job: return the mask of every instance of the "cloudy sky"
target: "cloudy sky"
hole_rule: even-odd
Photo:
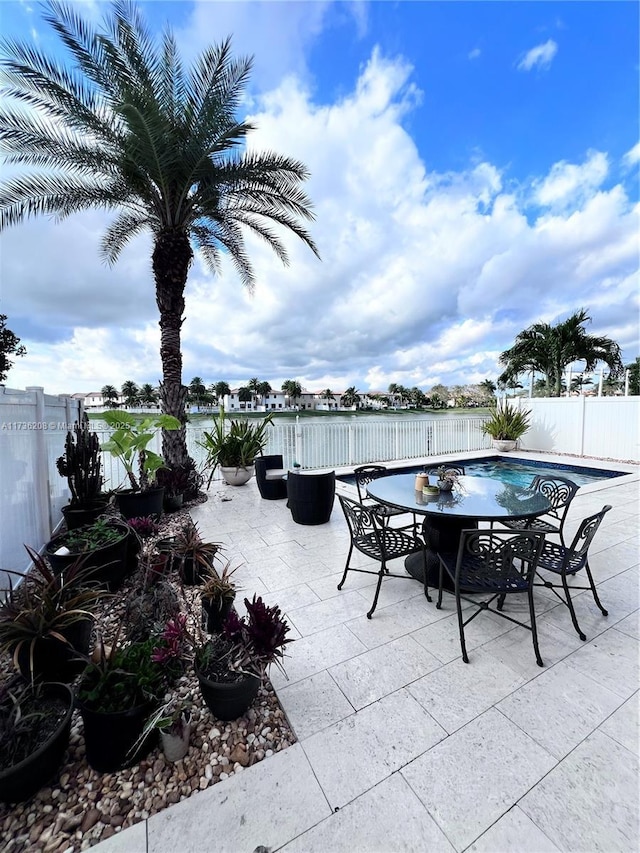
[[[310,228],[323,260],[319,261],[293,236],[286,241],[292,263],[285,269],[263,244],[247,240],[258,283],[251,298],[227,262],[214,279],[197,260],[188,280],[183,331],[184,377],[240,384],[255,376],[279,388],[284,379],[298,379],[307,390],[384,389],[392,382],[428,389],[436,383],[463,384],[498,377],[497,357],[521,330],[536,321],[554,322],[585,306],[594,318],[589,331],[618,340],[626,363],[638,356],[638,101],[638,4],[631,2],[182,2],[143,3],[149,22],[160,31],[170,21],[186,58],[231,34],[236,53],[256,57],[244,113],[258,127],[249,144],[300,158],[312,172],[306,188],[314,203],[316,219]],[[43,385],[51,393],[97,390],[106,383],[159,381],[159,336],[148,238],[136,239],[111,269],[100,262],[97,246],[110,216],[92,212],[62,222],[35,219],[2,234],[0,311],[29,350],[8,375],[7,386]],[[58,52],[57,40],[40,18],[37,3],[3,1],[0,11],[4,33]],[[86,16],[99,21],[106,4],[90,0],[76,3]]]

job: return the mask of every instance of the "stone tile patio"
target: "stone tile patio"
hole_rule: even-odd
[[[228,545],[228,556],[245,563],[237,573],[245,595],[257,592],[286,611],[296,641],[289,646],[288,681],[274,671],[273,684],[299,739],[297,744],[91,848],[98,853],[201,853],[252,853],[259,846],[288,853],[368,853],[372,851],[467,851],[477,853],[541,853],[545,851],[597,851],[633,853],[639,849],[638,715],[639,681],[639,479],[636,475],[581,488],[571,508],[569,527],[607,503],[614,505],[593,542],[591,566],[609,617],[602,616],[587,591],[576,595],[576,610],[588,642],[582,643],[573,630],[567,609],[543,589],[538,598],[540,647],[545,667],[536,666],[529,631],[482,613],[468,631],[470,665],[461,662],[453,599],[445,595],[441,612],[425,600],[417,581],[391,578],[384,582],[377,611],[370,622],[365,615],[373,596],[374,577],[351,573],[341,593],[336,588],[349,546],[346,526],[337,502],[329,524],[306,528],[293,523],[284,501],[261,501],[254,482],[240,489],[213,483],[209,501],[192,511],[204,536]]]

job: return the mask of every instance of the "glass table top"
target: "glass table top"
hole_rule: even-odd
[[[367,492],[370,497],[385,504],[419,513],[478,519],[523,518],[534,517],[549,510],[550,502],[543,494],[487,477],[460,476],[452,492],[442,492],[436,495],[425,495],[415,490],[415,474],[398,474],[381,477],[368,484]]]

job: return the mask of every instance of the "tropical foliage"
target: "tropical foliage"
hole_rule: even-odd
[[[593,336],[586,333],[584,326],[592,320],[585,309],[580,309],[568,318],[552,326],[547,323],[536,323],[518,334],[513,346],[500,355],[499,362],[506,367],[498,382],[505,384],[516,381],[520,374],[534,371],[544,374],[548,396],[557,396],[561,395],[563,374],[566,368],[576,362],[584,361],[584,371],[593,371],[599,361],[607,364],[614,379],[623,372],[620,349],[617,343],[605,336]]]
[[[219,416],[215,419],[213,429],[208,432],[203,430],[203,438],[200,444],[205,450],[207,454],[204,465],[205,470],[210,470],[208,485],[209,485],[218,466],[226,467],[245,468],[253,463],[256,456],[260,454],[268,442],[267,428],[272,422],[273,416],[270,412],[262,421],[253,423],[246,420],[232,420],[228,430],[226,426],[223,407],[221,407]]]
[[[8,356],[21,357],[26,354],[26,348],[20,344],[20,339],[9,329],[6,326],[7,315],[0,314],[0,383],[4,381],[13,363]]]
[[[222,252],[229,255],[243,283],[251,289],[255,277],[244,245],[243,228],[262,238],[285,264],[289,255],[272,224],[296,234],[317,255],[317,249],[301,222],[312,217],[311,202],[300,187],[309,174],[302,163],[269,151],[260,153],[245,148],[252,125],[236,118],[252,66],[251,59],[233,59],[229,40],[206,49],[189,68],[180,56],[174,34],[167,28],[158,42],[151,34],[139,9],[127,0],[115,0],[102,26],[80,17],[75,6],[46,3],[44,17],[62,41],[67,56],[48,54],[35,43],[5,42],[3,59],[4,105],[0,113],[0,137],[11,168],[0,193],[0,228],[15,225],[36,214],[63,218],[91,208],[118,212],[102,241],[102,258],[114,263],[127,243],[143,231],[152,232],[152,264],[161,331],[160,353],[163,375],[161,390],[162,411],[179,419],[181,429],[163,432],[163,454],[171,466],[188,464],[184,424],[187,389],[182,383],[181,329],[185,307],[184,291],[195,248],[214,274],[219,271]]]
[[[520,410],[505,400],[502,405],[493,410],[489,419],[483,423],[481,428],[484,433],[489,435],[493,440],[516,441],[529,429],[531,412],[527,410]]]

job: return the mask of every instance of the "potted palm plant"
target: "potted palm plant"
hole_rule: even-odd
[[[162,456],[150,450],[149,446],[158,429],[173,430],[180,429],[181,425],[177,418],[164,414],[145,418],[140,420],[130,413],[118,410],[111,410],[103,414],[104,421],[115,430],[101,448],[120,460],[125,470],[131,489],[116,491],[116,502],[121,513],[126,518],[155,515],[160,517],[163,507],[164,488],[156,483],[156,473],[165,466]]]
[[[28,799],[49,781],[61,765],[69,742],[74,699],[71,689],[65,684],[41,684],[23,683],[16,677],[0,687],[0,801],[8,803],[21,802]]]
[[[239,618],[235,611],[230,612],[223,625],[222,632],[214,635],[196,647],[194,665],[203,699],[214,715],[224,721],[235,719],[245,713],[257,695],[261,683],[272,663],[282,667],[285,647],[292,640],[285,638],[290,628],[278,606],[268,607],[261,598],[254,595],[252,602],[245,598],[246,616]]]
[[[89,431],[89,420],[85,413],[81,424],[76,422],[72,431],[67,432],[64,454],[55,461],[60,476],[66,477],[71,495],[70,503],[61,508],[68,530],[90,523],[98,518],[105,511],[109,498],[102,491],[103,480],[100,447],[97,433]]]
[[[221,550],[221,546],[216,543],[205,542],[202,538],[196,524],[190,522],[182,527],[180,531],[173,537],[159,540],[156,544],[158,551],[169,555],[171,562],[171,569],[177,570],[182,582],[186,585],[194,585],[200,582],[204,574],[210,569],[217,554]]]
[[[14,589],[11,579],[7,596],[0,606],[0,652],[10,654],[14,665],[24,678],[34,680],[69,682],[82,671],[83,665],[76,655],[88,652],[94,617],[92,611],[99,599],[105,595],[104,590],[89,585],[91,573],[78,559],[59,573],[53,572],[44,557],[27,547],[33,566],[27,574],[7,572],[20,578],[20,584]]]
[[[511,405],[507,400],[501,405],[497,406],[492,412],[490,418],[481,425],[482,433],[489,435],[493,440],[493,447],[502,452],[514,450],[517,445],[517,441],[529,430],[531,411],[518,409]]]
[[[214,429],[210,432],[203,432],[203,439],[200,443],[207,453],[203,469],[210,471],[207,487],[211,484],[215,471],[220,468],[223,479],[230,485],[242,485],[249,481],[254,474],[254,459],[262,453],[268,442],[267,428],[272,422],[273,416],[271,412],[260,422],[252,423],[247,420],[232,420],[227,431],[223,409],[221,405],[219,417],[214,421]]]

